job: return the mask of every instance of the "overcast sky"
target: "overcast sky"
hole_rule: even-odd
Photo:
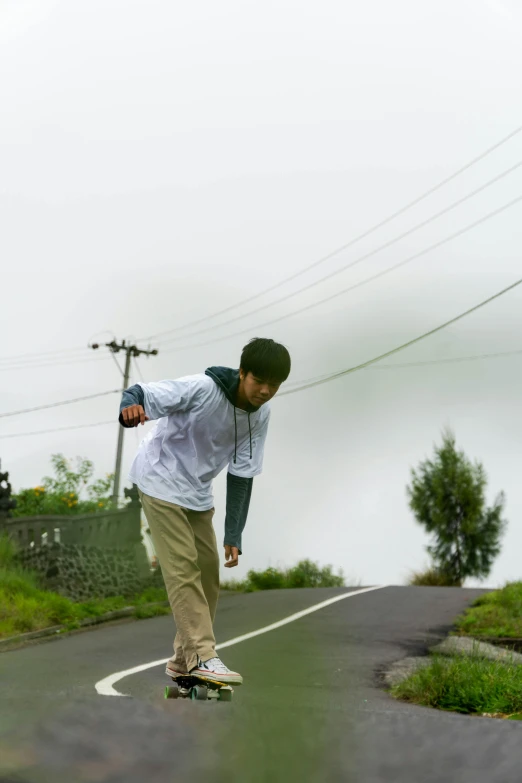
[[[252,315],[251,311],[344,267],[434,215],[522,160],[522,132],[395,220],[296,279],[251,302],[243,302],[354,239],[512,132],[522,121],[519,109],[522,13],[517,0],[351,1],[270,0],[256,4],[233,0],[174,3],[163,0],[0,0],[0,256],[2,260],[0,413],[118,388],[122,378],[107,351],[87,351],[89,340],[144,339],[234,306],[234,310],[181,332],[149,340],[161,353],[133,368],[132,382],[182,376],[216,364],[237,366],[242,345],[252,336],[269,336],[288,345],[293,361],[292,382],[346,368],[385,352],[450,319],[522,277],[522,201],[387,275],[295,316],[288,314],[355,284],[429,247],[522,195],[521,167],[442,217],[312,289]],[[454,429],[459,447],[487,468],[489,501],[504,489],[509,528],[488,586],[520,577],[522,486],[520,479],[522,354],[470,362],[372,368],[274,401],[263,475],[256,480],[240,566],[226,576],[243,577],[250,566],[289,565],[306,556],[344,570],[350,582],[399,584],[427,563],[427,537],[409,512],[405,490],[411,468],[430,455],[445,425]],[[398,365],[480,354],[522,350],[522,286],[451,327],[383,362]],[[93,459],[98,476],[114,470],[117,423],[90,428],[0,440],[0,456],[16,490],[39,483],[54,452]],[[87,402],[1,419],[1,435],[116,420],[119,398],[113,395]],[[225,498],[223,474],[216,482],[216,529],[222,537]],[[125,433],[124,477],[143,432]],[[244,314],[243,318],[219,329],[219,323]]]

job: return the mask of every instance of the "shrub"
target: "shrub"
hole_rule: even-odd
[[[336,587],[344,585],[344,578],[341,571],[339,575],[332,574],[332,566],[328,565],[321,569],[317,564],[307,559],[299,562],[297,565],[286,572],[287,587],[291,588],[308,587]]]
[[[461,587],[461,583],[456,581],[452,576],[438,569],[434,566],[432,566],[421,572],[413,572],[409,580],[409,584],[413,586],[438,586]]]
[[[77,458],[75,471],[63,454],[55,454],[50,458],[54,469],[55,477],[44,477],[41,484],[33,488],[22,489],[13,496],[17,504],[12,513],[13,517],[62,514],[73,515],[104,511],[111,507],[111,496],[113,481],[112,473],[105,478],[92,481],[94,466],[90,460]]]
[[[251,592],[261,590],[299,588],[340,587],[344,586],[345,581],[341,570],[337,575],[332,572],[332,566],[328,565],[320,568],[318,564],[307,559],[300,562],[292,568],[283,570],[270,567],[262,571],[249,570],[245,581],[223,581],[220,589],[246,592]]]
[[[247,582],[248,586],[251,591],[259,590],[280,589],[286,587],[285,580],[285,574],[274,568],[270,567],[263,571],[250,570],[247,575]]]

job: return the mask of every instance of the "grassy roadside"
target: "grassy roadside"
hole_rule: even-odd
[[[55,625],[63,625],[68,630],[79,628],[82,620],[100,616],[106,613],[130,606],[135,606],[134,616],[141,619],[158,615],[171,613],[170,607],[156,606],[152,607],[147,604],[166,600],[166,591],[156,588],[150,588],[139,594],[128,597],[119,596],[76,603],[58,594],[43,590],[39,586],[35,575],[21,570],[0,568],[0,639],[31,631],[39,630]]]
[[[508,662],[490,661],[478,656],[447,658],[443,656],[434,656],[431,664],[415,673],[392,689],[392,695],[405,701],[449,711],[454,711],[465,714],[492,715],[499,717],[514,717],[521,718],[522,708],[522,666]]]
[[[468,635],[478,638],[483,637],[496,638],[522,638],[522,582],[513,582],[508,584],[503,588],[484,595],[477,599],[469,609],[456,621],[456,632],[462,635]]]
[[[392,695],[399,699],[425,706],[467,714],[522,720],[522,665],[515,663],[510,658],[500,661],[488,660],[478,654],[450,657],[433,655],[430,663],[391,689]],[[512,582],[503,588],[481,596],[456,620],[455,633],[476,638],[522,638],[522,582]]]
[[[140,619],[157,615],[170,613],[170,608],[158,606],[150,607],[150,603],[163,601],[167,599],[166,591],[162,588],[149,588],[138,594],[126,597],[120,596],[77,603],[55,593],[42,589],[37,575],[16,565],[14,560],[15,550],[11,542],[4,537],[0,537],[0,639],[27,632],[40,630],[55,625],[63,625],[68,630],[78,628],[83,620],[99,616],[129,606],[135,606],[134,616]]]

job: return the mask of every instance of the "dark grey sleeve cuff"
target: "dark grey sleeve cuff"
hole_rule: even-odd
[[[133,405],[140,405],[144,408],[144,392],[140,385],[136,384],[123,391],[120,407],[119,422],[122,426],[127,428],[129,425],[125,424],[121,413],[123,409]]]
[[[234,546],[238,548],[240,554],[242,554],[241,547],[242,534],[247,519],[253,484],[253,478],[247,478],[237,477],[228,472],[227,477],[227,492],[224,545]]]

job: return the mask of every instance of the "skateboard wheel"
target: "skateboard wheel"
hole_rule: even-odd
[[[222,701],[228,702],[232,701],[233,691],[231,690],[233,689],[223,688],[219,690],[219,700]]]
[[[178,698],[180,694],[179,693],[179,689],[177,685],[172,685],[174,686],[166,686],[165,690],[165,694],[164,694],[166,699],[173,698]]]
[[[207,700],[207,690],[206,686],[197,685],[192,688],[191,693],[191,700]]]

